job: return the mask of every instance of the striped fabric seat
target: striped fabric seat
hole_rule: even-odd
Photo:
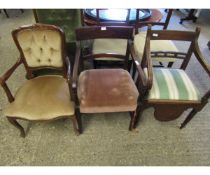
[[[158,100],[156,99],[163,100],[200,100],[200,95],[198,90],[194,85],[184,70],[178,69],[157,68],[153,68],[153,85],[149,93],[148,99],[151,100]],[[147,69],[144,70],[144,71],[147,77]]]

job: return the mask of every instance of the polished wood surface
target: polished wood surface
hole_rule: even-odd
[[[93,19],[87,16],[84,12],[84,10],[81,10],[81,14],[82,20],[84,25],[92,26],[93,25],[99,25],[99,22],[101,26],[102,25],[105,25],[103,26],[112,25],[124,26],[126,25],[130,26],[134,26],[135,22],[133,23],[131,23],[127,20],[126,20],[123,22],[115,22],[111,21],[101,22],[100,21],[100,19],[96,18],[97,19]],[[145,20],[145,22],[159,22],[162,18],[163,16],[161,12],[157,9],[151,9],[151,17]]]

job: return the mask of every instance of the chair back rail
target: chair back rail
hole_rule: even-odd
[[[164,18],[164,21],[157,22],[147,21],[142,21],[142,20],[138,18],[140,11],[140,9],[137,9],[137,12],[135,24],[134,26],[136,35],[138,33],[138,29],[142,27],[151,25],[152,26],[161,26],[164,28],[162,29],[167,29],[168,25],[170,21],[170,19],[172,15],[173,9],[170,9],[166,10],[166,14],[167,13],[165,20]]]
[[[86,26],[81,28],[76,29],[76,37],[77,41],[88,40],[100,38],[110,38],[127,39],[132,39],[133,37],[133,28],[128,26],[124,27],[114,26],[108,26],[104,27],[98,26],[90,27]]]

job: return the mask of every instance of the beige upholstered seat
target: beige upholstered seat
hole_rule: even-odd
[[[15,96],[15,100],[6,107],[4,111],[5,116],[21,118],[31,120],[47,120],[55,118],[61,116],[69,116],[69,117],[74,115],[74,103],[70,101],[69,87],[66,81],[63,77],[59,76],[55,76],[51,75],[52,76],[42,76],[32,79],[28,80],[20,87]]]
[[[113,53],[122,55],[126,55],[127,41],[126,39],[94,39],[93,46],[93,51],[92,49],[93,54],[109,53]],[[95,58],[95,60],[104,60],[119,61],[123,59],[115,58],[108,58],[104,57],[102,58]]]
[[[80,111],[83,113],[89,113],[112,112],[135,111],[137,106],[138,91],[131,77],[127,71],[122,69],[94,69],[92,70],[87,70],[82,72],[79,77],[78,86],[78,96],[80,103]]]
[[[168,40],[151,40],[151,51],[172,51],[177,52],[178,50],[175,45],[174,45],[172,41]],[[139,59],[142,59],[143,54],[144,50],[146,34],[146,32],[141,32],[137,34],[136,34],[134,38],[134,48],[137,55]],[[173,62],[177,59],[173,58],[166,57],[164,58],[158,57],[154,57],[153,60],[161,62]]]

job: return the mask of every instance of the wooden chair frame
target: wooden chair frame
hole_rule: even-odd
[[[166,9],[165,12],[167,13],[166,17],[164,21],[152,22],[155,20],[151,19],[150,19],[146,21],[141,21],[140,19],[136,18],[136,21],[134,26],[135,30],[135,34],[138,34],[139,33],[138,29],[146,26],[162,26],[164,31],[165,28],[166,30],[169,24],[170,20],[170,19],[172,15],[173,11],[173,9]],[[173,62],[169,62],[167,67],[171,67],[173,64]],[[136,17],[140,16],[139,15],[139,13],[140,9],[137,9],[137,13]],[[152,13],[156,13],[154,14],[158,13],[158,11],[154,9],[153,11],[152,9]],[[162,65],[163,67],[163,63],[161,62],[159,62],[161,67]],[[155,18],[155,15],[152,16]]]
[[[28,80],[34,78],[33,71],[43,69],[47,69],[45,68],[56,70],[60,72],[61,72],[62,76],[66,79],[69,87],[70,94],[72,94],[72,85],[71,70],[71,66],[68,57],[66,56],[65,49],[65,35],[61,29],[57,27],[52,25],[34,24],[35,25],[30,25],[21,27],[11,32],[15,43],[20,53],[20,55],[17,62],[0,77],[0,83],[5,92],[9,102],[12,103],[15,99],[10,90],[6,82],[10,77],[19,65],[23,64],[26,70]],[[33,68],[28,65],[24,56],[22,48],[21,48],[17,39],[17,34],[21,31],[26,29],[33,30],[45,29],[49,30],[58,31],[61,37],[61,45],[63,52],[62,51],[63,67],[61,68],[44,66],[38,67],[33,67]],[[26,136],[24,129],[16,120],[17,119],[28,120],[23,118],[13,117],[7,116],[8,121],[20,130],[21,136],[24,137]],[[79,134],[77,127],[77,119],[75,115],[71,117],[71,121],[72,119],[74,129],[76,134]],[[62,118],[69,118],[69,116],[61,116],[53,119],[51,120]]]
[[[132,74],[134,79],[136,71],[138,75],[136,82],[135,81],[140,93],[139,102],[139,107],[137,111],[137,117],[132,123],[132,128],[135,128],[144,109],[152,106],[155,110],[154,115],[156,119],[162,121],[166,121],[173,120],[177,118],[187,109],[192,108],[191,112],[188,115],[182,124],[181,123],[180,129],[186,126],[187,123],[194,117],[196,113],[203,109],[203,108],[208,102],[210,95],[210,89],[205,93],[201,99],[197,101],[161,100],[147,100],[147,96],[152,86],[153,78],[152,66],[151,59],[152,56],[159,54],[163,55],[163,52],[150,52],[150,40],[167,40],[190,41],[191,43],[187,53],[178,53],[164,52],[165,55],[169,54],[173,57],[178,59],[182,59],[183,61],[180,68],[181,69],[185,70],[189,62],[191,56],[194,54],[198,61],[209,76],[210,78],[210,68],[204,57],[202,55],[198,45],[198,38],[201,30],[197,27],[195,32],[183,31],[175,31],[165,30],[161,31],[157,30],[151,30],[151,27],[148,28],[145,47],[144,52],[144,56],[142,62],[140,63],[136,60],[137,56],[135,54],[134,49],[132,46],[131,53],[133,61],[133,70]],[[143,70],[146,67],[148,71],[148,77],[146,81],[145,74]],[[164,116],[165,113],[168,116]]]
[[[118,58],[123,59],[125,60],[124,67],[126,69],[128,69],[128,57],[130,53],[131,40],[133,36],[133,28],[131,27],[106,27],[95,26],[91,27],[87,27],[79,28],[76,31],[77,43],[77,47],[75,59],[75,62],[73,70],[73,81],[72,85],[73,91],[74,97],[73,95],[74,100],[76,103],[76,109],[79,120],[79,129],[81,133],[82,131],[82,122],[80,113],[79,108],[80,105],[77,97],[78,77],[79,73],[84,69],[83,61],[86,60],[90,60],[94,58],[105,57],[114,57]],[[97,39],[98,38],[117,38],[126,39],[128,40],[127,45],[126,55],[125,56],[112,53],[105,53],[97,54],[93,55],[92,53],[85,55],[82,53],[82,49],[81,42],[87,40]],[[129,111],[132,119],[136,115],[136,111]],[[130,131],[131,129],[131,123],[130,125]]]

